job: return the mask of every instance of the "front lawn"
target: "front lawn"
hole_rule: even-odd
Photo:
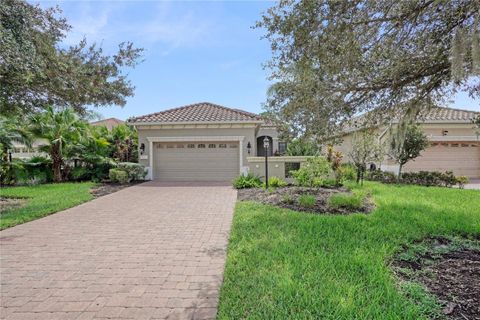
[[[0,230],[43,217],[52,213],[60,211],[74,206],[94,198],[90,193],[90,189],[96,184],[89,182],[82,183],[72,183],[50,184],[20,187],[2,187],[0,193],[0,197],[26,198],[25,204],[21,207],[11,208],[1,212],[0,219]]]
[[[480,235],[480,192],[475,190],[465,190],[431,187],[385,185],[366,182],[364,188],[370,190],[377,208],[370,214],[357,214],[346,216],[327,216],[308,214],[251,202],[241,202],[237,204],[230,240],[224,282],[221,292],[218,319],[426,319],[439,309],[425,293],[415,287],[408,292],[400,290],[390,265],[393,256],[405,245],[430,235],[459,235],[471,237]]]

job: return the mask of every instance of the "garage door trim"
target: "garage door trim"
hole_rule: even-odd
[[[146,139],[149,144],[149,168],[150,166],[149,175],[152,180],[154,176],[153,155],[153,143],[158,142],[190,142],[188,141],[197,142],[208,142],[237,141],[239,142],[239,172],[242,172],[243,162],[243,144],[244,136],[178,136],[174,137],[147,137]]]

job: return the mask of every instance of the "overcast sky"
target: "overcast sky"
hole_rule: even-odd
[[[134,97],[129,98],[126,106],[122,108],[115,106],[97,109],[105,118],[112,117],[123,119],[133,116],[155,112],[187,104],[206,101],[257,113],[262,111],[262,104],[265,100],[268,84],[268,72],[261,67],[269,58],[271,53],[268,41],[260,39],[264,31],[251,28],[260,16],[274,2],[260,1],[161,2],[155,1],[40,1],[42,8],[58,4],[73,29],[66,40],[66,44],[75,44],[85,36],[89,42],[95,41],[102,44],[107,52],[113,52],[119,42],[132,41],[136,46],[145,48],[144,62],[130,72],[129,77],[136,88]],[[473,110],[480,110],[479,102],[469,99],[465,93],[452,98],[451,106]]]

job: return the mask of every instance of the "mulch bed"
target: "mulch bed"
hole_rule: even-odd
[[[361,212],[367,213],[373,210],[373,204],[367,200],[363,207],[353,210],[346,208],[332,208],[328,206],[327,201],[332,194],[341,193],[349,193],[347,189],[342,187],[338,188],[310,188],[294,186],[290,186],[267,191],[261,188],[239,189],[237,195],[238,200],[244,200],[253,201],[276,206],[293,210],[318,214],[338,214],[343,215]],[[298,200],[299,197],[306,194],[315,196],[316,200],[315,206],[308,208],[299,205]],[[290,199],[287,203],[286,198]]]
[[[128,187],[144,182],[145,181],[133,181],[127,184],[111,183],[102,183],[96,186],[90,190],[90,193],[96,198],[110,194],[121,190]]]
[[[480,319],[480,250],[472,248],[463,248],[437,255],[428,253],[419,256],[417,260],[411,261],[397,260],[394,263],[400,277],[405,280],[414,281],[422,284],[427,290],[430,293],[437,297],[443,308],[442,314],[449,319],[460,319],[465,320],[476,319]],[[448,247],[450,240],[442,238],[438,238],[434,240],[434,245]],[[400,268],[410,270],[410,272],[402,272]]]
[[[23,198],[16,198],[4,197],[0,197],[0,215],[8,210],[21,207],[26,204],[27,199]]]

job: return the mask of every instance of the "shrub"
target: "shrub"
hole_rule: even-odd
[[[467,184],[469,181],[468,177],[464,176],[459,176],[457,177],[456,178],[456,182],[461,190],[462,189],[463,189],[466,183]]]
[[[385,171],[381,171],[379,168],[378,170],[370,171],[367,173],[366,178],[367,180],[383,182],[384,183],[397,183],[398,181],[396,175],[390,172]]]
[[[136,180],[143,180],[145,177],[147,172],[146,171],[144,166],[140,164],[136,163],[128,162],[122,162],[117,164],[117,169],[126,172],[128,177],[129,181]]]
[[[357,192],[352,194],[345,193],[341,193],[335,194],[329,197],[328,202],[328,206],[335,209],[344,208],[352,210],[359,209],[363,206],[364,201],[366,197],[366,194]]]
[[[459,177],[455,177],[453,173],[449,171],[443,173],[438,171],[430,171],[408,172],[402,173],[400,179],[397,179],[393,173],[377,170],[368,173],[367,177],[369,180],[378,181],[385,183],[395,183],[412,184],[426,186],[440,186],[451,187],[459,183],[458,181]]]
[[[338,172],[341,181],[355,181],[356,179],[356,167],[350,164],[341,164],[339,168],[338,167]]]
[[[127,172],[120,169],[110,169],[109,172],[109,177],[112,182],[118,182],[124,184],[124,183],[128,183],[130,180]]]
[[[269,187],[276,188],[281,187],[285,187],[289,184],[280,178],[276,177],[272,177],[268,179],[269,183]],[[267,186],[265,185],[267,184],[263,183],[263,187]]]
[[[241,175],[234,179],[232,183],[233,183],[233,187],[237,189],[252,188],[258,188],[262,186],[262,183],[259,177],[252,174],[253,173],[249,173],[246,175]]]
[[[282,202],[288,204],[293,204],[294,202],[294,200],[292,196],[288,194],[284,194],[282,197]]]
[[[90,172],[89,172],[88,168],[79,166],[80,167],[75,167],[71,170],[70,174],[73,180],[81,181],[88,180],[91,178]]]
[[[325,180],[334,178],[333,171],[329,162],[323,157],[316,157],[314,158],[309,158],[305,164],[298,170],[292,172],[293,177],[298,185],[306,187],[318,187],[322,186]]]
[[[314,207],[316,203],[316,198],[314,197],[316,196],[306,194],[302,195],[298,198],[298,202],[300,206],[308,208],[312,208]]]

